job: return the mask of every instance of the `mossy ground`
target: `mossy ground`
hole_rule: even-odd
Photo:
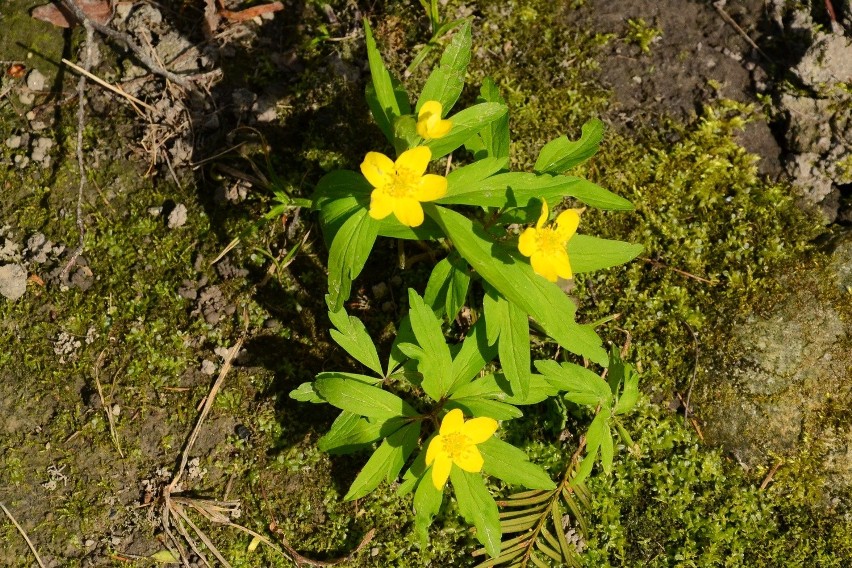
[[[475,543],[451,506],[438,517],[425,551],[413,542],[410,498],[399,499],[388,485],[361,502],[341,501],[365,456],[328,457],[314,446],[335,415],[330,409],[291,402],[285,393],[321,370],[349,364],[328,342],[321,293],[323,248],[319,240],[293,264],[264,281],[269,264],[262,253],[290,243],[279,224],[266,225],[234,253],[234,263],[250,268],[248,277],[222,279],[208,263],[230,239],[263,213],[268,201],[260,196],[241,206],[218,206],[209,200],[210,182],[187,175],[179,186],[165,177],[144,177],[146,166],[113,150],[93,173],[85,201],[86,257],[96,280],[87,291],[32,284],[20,302],[0,301],[0,410],[4,411],[0,463],[0,498],[18,517],[42,553],[66,566],[82,566],[86,556],[119,565],[121,553],[148,554],[157,548],[139,485],[161,467],[172,468],[211,381],[197,369],[216,347],[231,345],[242,332],[242,310],[248,311],[247,362],[231,371],[196,450],[208,475],[192,487],[200,494],[241,499],[244,526],[263,532],[273,518],[295,548],[320,559],[345,555],[370,528],[377,528],[374,540],[351,561],[356,566],[466,566]],[[785,266],[798,264],[821,229],[816,219],[795,207],[790,188],[758,177],[753,158],[735,143],[734,134],[752,110],[722,101],[688,124],[667,121],[642,127],[631,135],[609,133],[601,153],[581,173],[636,203],[636,213],[587,213],[583,231],[644,244],[644,258],[622,268],[577,278],[582,318],[621,313],[603,335],[621,346],[629,333],[647,397],[628,427],[643,450],[640,460],[620,451],[613,476],[593,480],[595,502],[585,562],[587,566],[845,566],[852,557],[852,526],[844,514],[813,502],[807,457],[795,468],[780,470],[766,490],[757,489],[766,470],[745,473],[719,450],[706,447],[667,407],[675,392],[686,393],[694,364],[694,330],[708,345],[723,336],[725,320],[761,307],[777,283],[772,277]],[[547,1],[528,0],[504,3],[449,3],[445,13],[471,7],[477,16],[470,84],[493,76],[511,106],[514,166],[528,169],[543,143],[560,134],[576,135],[583,121],[607,110],[608,94],[594,81],[596,47],[607,41],[631,41],[569,28]],[[360,43],[322,41],[322,35],[348,31],[327,26],[320,9],[309,2],[298,14],[300,29],[287,46],[297,51],[308,71],[287,86],[278,129],[265,132],[274,149],[272,167],[295,192],[305,192],[329,169],[356,166],[365,151],[382,145],[378,130],[369,128],[361,86],[317,69],[333,54],[357,66],[365,57]],[[0,217],[21,241],[36,231],[72,246],[77,237],[74,212],[77,178],[73,148],[73,120],[67,115],[53,133],[61,150],[52,173],[4,167],[2,183],[9,193]],[[427,31],[416,2],[371,5],[376,34],[393,70],[400,72]],[[554,441],[567,416],[555,405],[542,405],[512,429],[511,437],[523,440],[533,458],[557,473],[571,455],[572,446]],[[238,309],[215,325],[207,324],[177,292],[185,280],[196,280],[206,275]],[[247,551],[248,538],[234,530],[204,526],[233,566],[285,566],[291,564],[267,550]],[[132,122],[120,112],[109,117],[90,116],[87,152],[134,146],[114,125]],[[4,521],[0,526],[6,564],[23,567],[32,563],[16,529]],[[104,413],[92,400],[96,373],[109,401],[120,406],[117,431],[124,459],[111,440]],[[423,279],[425,267],[403,272],[373,260],[375,280],[391,282],[395,293]],[[172,230],[147,210],[170,200],[188,206],[188,225]],[[261,88],[273,78],[258,51],[249,75],[228,76],[236,84]],[[53,347],[62,332],[91,340],[62,362]],[[1,108],[0,141],[25,127],[9,106]],[[68,481],[51,491],[43,487],[50,466],[61,468]],[[388,315],[359,312],[376,335],[386,328]],[[249,428],[247,440],[235,433],[237,423]],[[343,1],[330,4],[339,15],[348,9]],[[273,317],[281,327],[263,325]]]

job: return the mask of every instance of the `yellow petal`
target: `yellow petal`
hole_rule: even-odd
[[[431,150],[425,146],[418,146],[402,153],[397,159],[394,165],[397,171],[401,169],[407,170],[411,175],[418,176],[422,176],[425,172],[432,155]]]
[[[395,170],[394,163],[392,160],[383,154],[376,152],[368,152],[360,166],[361,171],[373,187],[380,187],[388,184],[393,181],[393,174]]]
[[[537,252],[531,256],[531,264],[535,273],[540,275],[551,282],[556,282],[558,274],[556,269],[550,256]]]
[[[553,256],[551,260],[552,265],[556,273],[560,278],[567,279],[571,279],[573,275],[568,256],[566,251],[566,253]]]
[[[434,125],[429,128],[429,138],[435,139],[440,138],[444,136],[450,132],[452,128],[452,121],[444,119],[439,121]]]
[[[441,436],[437,434],[431,441],[427,449],[425,460],[427,466],[431,465],[435,460],[437,456],[443,449],[443,440]]]
[[[439,433],[443,436],[461,431],[464,423],[464,418],[463,413],[460,409],[456,408],[449,411],[442,420]]]
[[[447,181],[445,177],[428,173],[421,178],[414,196],[418,201],[431,201],[445,196],[447,192]]]
[[[527,228],[520,236],[518,244],[518,248],[522,255],[530,257],[537,251],[537,231],[533,228]]]
[[[431,100],[426,102],[421,108],[418,114],[418,119],[416,127],[418,134],[422,137],[427,139],[435,137],[435,127],[441,122],[442,106],[438,101]]]
[[[495,433],[498,427],[498,422],[492,418],[488,417],[479,417],[470,420],[464,423],[461,429],[461,433],[467,436],[471,440],[473,444],[478,444],[486,441]]]
[[[371,194],[371,199],[369,211],[369,215],[374,219],[381,220],[391,214],[394,210],[396,199],[388,194],[380,188],[376,188]]]
[[[433,484],[439,491],[443,489],[449,477],[453,462],[449,456],[445,454],[439,454],[432,466],[432,478]]]
[[[565,243],[576,233],[580,220],[580,210],[574,209],[569,209],[560,213],[556,220],[556,230],[562,242]]]
[[[439,121],[443,111],[441,103],[437,101],[433,100],[429,100],[424,103],[418,113],[418,120],[424,119],[428,120],[430,116],[436,116]]]
[[[477,472],[481,471],[484,463],[483,457],[477,448],[473,444],[463,452],[460,456],[456,456],[453,462],[466,472]]]
[[[541,214],[536,224],[536,229],[541,229],[544,225],[547,220],[549,215],[549,211],[547,202],[543,200],[542,203]]]
[[[416,227],[422,225],[424,218],[424,213],[419,201],[413,198],[407,197],[403,198],[395,198],[393,205],[393,211],[400,223],[409,227]]]

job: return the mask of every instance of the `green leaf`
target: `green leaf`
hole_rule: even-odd
[[[497,103],[481,103],[467,108],[448,118],[452,121],[452,128],[448,134],[441,138],[430,140],[424,144],[432,150],[432,159],[435,160],[451,152],[464,144],[467,139],[473,136],[478,132],[507,113],[507,106]]]
[[[497,291],[486,283],[484,285],[485,293],[483,299],[483,311],[486,324],[486,337],[489,345],[493,345],[498,340],[502,327],[502,308],[499,302],[506,301]]]
[[[448,258],[444,258],[436,264],[433,268],[426,286],[423,298],[425,303],[430,306],[435,314],[443,314],[445,307],[446,292],[449,283],[452,266]]]
[[[428,542],[428,530],[432,523],[435,516],[439,511],[443,500],[443,491],[435,488],[430,476],[423,475],[420,479],[415,492],[413,504],[415,516],[415,532],[423,549]]]
[[[522,400],[526,399],[529,393],[530,357],[530,343],[529,324],[526,313],[518,306],[504,300],[498,304],[502,307],[501,328],[498,343],[498,348],[500,363],[504,374],[511,386],[513,395]]]
[[[335,236],[330,248],[328,265],[329,275],[329,292],[327,299],[329,310],[335,312],[341,309],[343,303],[350,295],[352,281],[357,277],[365,264],[377,236],[378,226],[374,219],[370,218],[366,209],[360,209],[350,216],[343,224]]]
[[[494,500],[488,491],[480,474],[462,471],[458,466],[452,466],[450,477],[460,512],[466,521],[476,526],[476,537],[492,558],[499,555],[501,547],[501,532],[498,508]]]
[[[643,250],[643,245],[635,244],[614,240],[604,239],[592,236],[576,234],[568,242],[567,249],[572,270],[576,273],[589,272],[623,264],[638,256]]]
[[[600,120],[595,119],[585,123],[582,128],[582,133],[580,139],[576,141],[570,141],[565,135],[549,142],[543,147],[535,164],[534,169],[539,172],[560,174],[585,161],[596,153],[603,137],[604,125]]]
[[[559,364],[551,360],[539,360],[534,362],[536,369],[543,374],[550,384],[561,391],[565,391],[564,398],[578,404],[591,406],[608,405],[612,398],[612,394],[608,384],[595,373],[579,365],[567,362]]]
[[[594,198],[588,198],[588,204],[605,209],[629,209],[633,206],[627,201],[579,177],[550,175],[519,172],[506,172],[476,181],[458,180],[448,175],[448,187],[446,196],[434,201],[438,204],[450,204],[492,207],[526,207],[533,199],[538,203],[545,199],[551,206],[560,202],[565,197],[574,197],[594,195]],[[593,186],[608,196],[597,195],[589,190],[589,186]]]
[[[618,400],[613,410],[613,414],[624,414],[630,412],[635,406],[639,396],[639,392],[638,383],[639,377],[632,366],[623,362],[620,357],[617,349],[613,346],[611,354],[608,376],[611,389],[618,395]],[[621,390],[619,395],[618,393],[619,387]]]
[[[607,419],[606,425],[607,425],[603,434],[600,448],[601,462],[603,469],[606,474],[610,474],[612,470],[612,465],[614,457],[614,442],[609,424]],[[606,411],[607,417],[609,419],[609,411]]]
[[[438,67],[434,69],[427,79],[416,105],[416,112],[419,112],[425,102],[432,100],[438,101],[442,106],[444,114],[449,112],[458,99],[463,89],[465,75],[471,56],[471,29],[469,21],[465,21],[443,53]]]
[[[489,417],[498,420],[510,420],[522,417],[524,412],[511,404],[483,397],[473,397],[452,397],[448,399],[445,405],[446,409],[459,408],[467,415],[480,417],[481,416]]]
[[[412,343],[417,340],[411,327],[409,314],[406,314],[400,321],[396,336],[392,345],[388,361],[386,375],[390,375],[401,365],[409,359],[397,346],[403,343]]]
[[[589,206],[605,210],[631,211],[635,208],[632,203],[626,199],[584,178],[573,176],[557,176],[570,182],[571,184],[567,195],[578,199]]]
[[[530,462],[526,453],[514,446],[494,436],[485,442],[477,446],[483,457],[484,461],[483,472],[498,478],[511,485],[521,485],[530,489],[539,489],[548,490],[555,489],[556,485],[550,477],[541,467]]]
[[[421,451],[415,457],[411,466],[407,469],[403,475],[402,480],[397,489],[396,496],[403,496],[409,493],[424,479],[424,475],[427,469],[425,462],[426,451]],[[421,448],[428,448],[430,443],[437,433],[428,437]]]
[[[330,245],[339,229],[347,219],[359,209],[368,209],[370,201],[370,194],[373,188],[362,174],[349,170],[335,170],[322,177],[316,186],[313,196],[314,208],[320,212],[321,225],[326,243]]]
[[[451,385],[452,357],[441,328],[441,323],[429,307],[424,303],[422,299],[413,289],[409,289],[409,316],[412,329],[419,345],[422,349],[422,355],[417,357],[419,362],[418,369],[424,377],[421,386],[428,396],[437,401],[442,399],[447,393]]]
[[[344,499],[348,501],[360,498],[372,491],[384,480],[391,482],[397,477],[407,458],[416,447],[422,422],[415,422],[404,427],[388,437],[384,441],[369,459],[352,484]]]
[[[459,350],[452,361],[452,378],[449,392],[453,393],[459,388],[469,383],[497,354],[496,346],[489,345],[485,336],[485,320],[481,317],[469,330]]]
[[[407,403],[395,395],[376,387],[371,386],[355,380],[349,380],[342,378],[330,377],[317,379],[314,383],[316,391],[333,406],[360,415],[378,419],[387,419],[399,416],[417,416],[417,412]]]
[[[470,164],[451,171],[447,176],[448,184],[448,192],[450,187],[457,190],[471,184],[479,183],[496,173],[504,169],[508,166],[508,159],[504,157],[500,157],[494,158],[490,157],[478,160]]]
[[[458,251],[477,273],[501,294],[534,318],[548,334],[567,350],[590,359],[601,365],[607,365],[608,355],[601,345],[601,341],[592,328],[578,324],[573,320],[577,308],[558,286],[535,274],[529,264],[514,250],[500,245],[479,226],[460,214],[445,208],[426,203],[423,210],[440,225]]]
[[[316,379],[334,378],[338,378],[346,380],[353,380],[368,385],[376,386],[381,384],[384,380],[382,378],[359,374],[335,371],[323,372],[317,374]]]
[[[373,442],[390,435],[405,425],[405,419],[397,417],[386,420],[370,421],[354,413],[343,411],[335,420],[328,432],[317,441],[318,449],[333,454],[342,454],[351,453],[363,449]]]
[[[403,114],[394,87],[394,83],[389,72],[384,64],[374,38],[368,22],[365,18],[364,23],[368,60],[371,73],[371,82],[374,88],[375,98],[378,104],[378,109],[373,111],[374,116],[381,129],[383,124],[392,125],[395,119]]]
[[[399,222],[395,215],[390,215],[378,222],[378,235],[380,236],[400,239],[424,241],[429,240],[436,240],[443,237],[443,233],[434,221],[428,218],[424,219],[424,223],[417,227],[408,227]]]
[[[459,256],[454,252],[448,257],[453,268],[451,272],[449,285],[447,288],[445,300],[445,312],[448,318],[451,322],[455,319],[461,309],[464,305],[467,298],[467,293],[470,282],[470,277],[467,263]]]
[[[331,330],[330,334],[334,341],[350,354],[355,359],[379,375],[384,374],[375,345],[361,320],[356,317],[347,315],[346,310],[342,308],[338,311],[329,313],[329,317],[336,330]]]
[[[295,389],[289,392],[289,397],[302,402],[323,403],[327,402],[314,390],[313,382],[304,382]]]
[[[509,120],[508,113],[506,115],[491,123],[487,128],[483,129],[480,133],[484,147],[487,156],[497,158],[508,158],[510,145]],[[506,102],[500,93],[499,89],[490,77],[486,77],[483,82],[480,91],[480,96],[476,102],[489,102],[506,104]],[[480,159],[480,156],[475,156],[476,160]]]

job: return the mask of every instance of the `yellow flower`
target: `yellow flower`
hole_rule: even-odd
[[[566,248],[568,242],[576,232],[580,220],[580,216],[584,209],[569,209],[559,214],[555,222],[555,227],[544,227],[549,214],[547,203],[543,201],[541,215],[535,227],[529,227],[520,236],[518,246],[519,251],[525,256],[529,257],[534,272],[555,283],[557,278],[570,279],[573,275]]]
[[[371,194],[369,214],[372,218],[379,220],[393,213],[402,224],[411,227],[416,227],[423,223],[424,217],[421,202],[430,201],[443,197],[447,191],[447,181],[445,177],[432,174],[424,174],[432,155],[429,147],[419,146],[402,153],[395,162],[383,154],[376,152],[368,152],[360,167],[362,173],[374,188]]]
[[[474,418],[465,422],[462,411],[456,408],[447,413],[440,425],[439,434],[432,439],[427,450],[425,464],[432,467],[432,480],[435,487],[440,490],[444,487],[450,474],[453,464],[468,472],[477,472],[481,471],[484,461],[476,445],[487,441],[496,431],[498,424],[496,420],[486,417]]]
[[[442,105],[437,101],[431,100],[424,103],[418,114],[418,119],[416,127],[417,133],[426,140],[438,138],[445,136],[452,129],[452,121],[441,118],[442,114]]]

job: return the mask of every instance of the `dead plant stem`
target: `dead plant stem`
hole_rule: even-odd
[[[0,507],[20,533],[26,542],[40,567],[45,568],[45,565],[42,561],[37,551],[27,535],[15,518],[2,502],[0,502]]]

